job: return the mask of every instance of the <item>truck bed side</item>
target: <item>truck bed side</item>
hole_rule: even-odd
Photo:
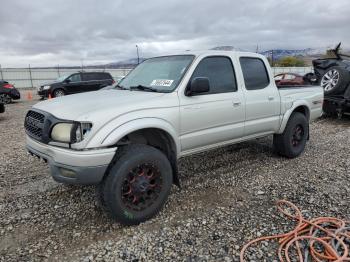
[[[320,86],[299,86],[297,87],[287,87],[279,88],[280,95],[281,99],[281,113],[282,117],[281,128],[279,133],[282,133],[287,123],[290,116],[294,110],[300,107],[300,111],[305,109],[310,122],[314,120],[322,115],[323,90]]]

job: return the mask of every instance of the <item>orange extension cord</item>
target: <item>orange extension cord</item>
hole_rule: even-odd
[[[277,235],[262,237],[252,240],[243,247],[240,253],[240,261],[244,262],[244,256],[245,252],[252,244],[266,240],[279,239],[278,257],[281,262],[291,262],[291,252],[294,248],[294,261],[304,262],[309,261],[315,261],[319,262],[326,261],[334,261],[338,262],[345,261],[350,261],[349,251],[350,237],[350,222],[331,217],[321,217],[308,220],[303,217],[299,208],[289,201],[281,200],[277,202],[277,209],[286,216],[291,219],[297,220],[298,222],[297,226],[291,231],[287,233]],[[294,210],[295,214],[293,215],[285,210],[288,208]]]

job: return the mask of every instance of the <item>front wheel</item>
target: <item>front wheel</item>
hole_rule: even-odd
[[[10,95],[6,94],[0,94],[0,102],[3,102],[4,104],[8,104],[12,103],[12,97],[11,99]]]
[[[117,153],[117,156],[102,184],[103,200],[105,206],[115,220],[123,224],[130,225],[138,224],[147,220],[153,217],[160,211],[167,199],[172,185],[172,169],[169,161],[165,155],[160,151],[153,147],[145,145],[132,145],[124,147],[121,152]]]
[[[280,155],[290,158],[294,158],[300,155],[304,151],[305,147],[308,137],[309,131],[309,127],[307,119],[303,113],[296,112],[291,115],[283,133],[281,134],[274,135],[273,143],[276,150]]]
[[[56,89],[55,91],[54,89],[53,96],[54,98],[59,97],[65,96],[65,91],[62,89]]]

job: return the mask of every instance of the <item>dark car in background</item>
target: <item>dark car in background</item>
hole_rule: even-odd
[[[315,75],[319,84],[324,88],[325,95],[342,95],[346,92],[349,87],[350,83],[350,55],[340,53],[340,43],[336,48],[330,51],[333,53],[333,57],[328,58],[316,59],[312,61],[314,69]]]
[[[313,60],[313,65],[316,78],[316,83],[321,85],[323,87],[325,96],[324,100],[323,107],[324,112],[328,115],[335,115],[340,118],[344,113],[350,114],[350,54],[345,54],[340,52],[340,48],[341,44],[339,43],[335,49],[329,51],[331,57]]]
[[[4,104],[8,104],[12,102],[12,100],[17,100],[21,98],[20,93],[13,85],[6,81],[2,80],[0,80],[0,102],[3,102]]]
[[[47,83],[42,84],[38,89],[38,95],[44,98],[51,96],[52,97],[57,97],[84,92],[95,91],[107,86],[114,84],[115,82],[110,73],[106,72],[79,72],[59,77],[57,80]]]

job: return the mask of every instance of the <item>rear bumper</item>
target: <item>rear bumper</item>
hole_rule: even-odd
[[[13,88],[14,89],[8,89],[3,92],[5,94],[6,94],[12,98],[10,99],[16,100],[20,99],[21,95],[20,97],[20,93],[17,89]]]
[[[21,98],[20,93],[17,89],[13,89],[10,91],[10,95],[13,100],[19,100]]]
[[[52,177],[58,182],[69,184],[81,184],[86,185],[97,184],[101,182],[109,164],[113,158],[117,148],[100,149],[94,150],[78,151],[56,147],[40,143],[27,136],[27,142],[26,147],[29,153],[42,159],[49,164]]]

